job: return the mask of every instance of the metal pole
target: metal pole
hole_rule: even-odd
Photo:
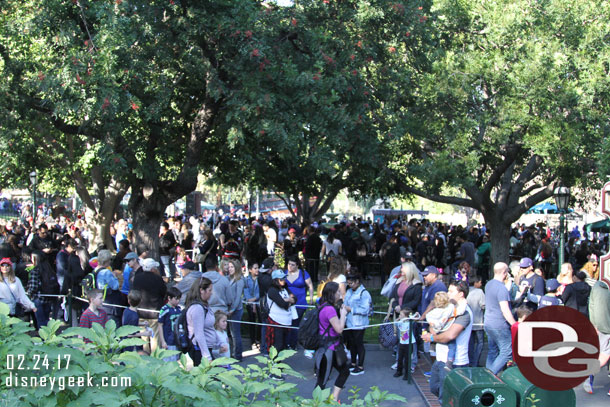
[[[564,262],[564,256],[565,234],[565,221],[564,212],[562,209],[560,217],[560,227],[559,225],[560,233],[560,245],[558,257],[558,263],[559,261],[557,276],[559,276],[561,272],[561,267]]]
[[[34,183],[33,186],[33,227],[36,223],[37,213],[36,191],[36,183]]]
[[[73,290],[69,289],[67,297],[68,301],[67,300],[68,308],[68,326],[71,327],[72,327],[72,291]]]

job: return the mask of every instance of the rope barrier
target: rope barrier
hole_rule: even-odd
[[[392,321],[387,322],[351,328],[346,328],[343,330],[357,330],[372,327],[377,327],[395,323]],[[273,325],[246,321],[228,320],[226,321],[231,322],[264,326],[279,326],[277,325]],[[125,309],[130,307],[116,304],[103,303],[104,306],[111,307],[121,308]],[[65,295],[37,294],[40,296],[62,298],[66,298],[69,296]],[[157,313],[161,312],[158,310],[147,309],[135,307],[139,311]],[[415,318],[407,318],[418,324],[427,324],[427,322],[419,320]],[[88,303],[88,299],[76,296],[72,296],[72,298]],[[295,307],[308,308],[314,308],[314,305],[295,305]],[[258,302],[249,302],[243,301],[244,304],[258,305]],[[294,329],[298,329],[298,327],[284,326],[282,325],[281,327]],[[380,314],[387,315],[387,312],[382,312],[376,311],[375,314]],[[478,326],[485,326],[481,323],[476,324],[472,324],[473,327]]]

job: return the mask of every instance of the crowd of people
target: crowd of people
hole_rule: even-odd
[[[230,356],[241,362],[244,350],[240,324],[247,321],[250,345],[265,355],[273,345],[277,350],[298,348],[298,328],[308,307],[318,306],[319,334],[327,338],[323,348],[304,350],[315,362],[318,386],[325,387],[334,368],[338,372],[332,395],[337,399],[349,376],[365,374],[364,336],[374,305],[372,296],[365,286],[373,273],[381,275],[381,294],[388,297],[389,311],[396,318],[395,376],[405,378],[425,352],[435,359],[429,374],[431,390],[442,398],[442,383],[449,369],[467,366],[485,366],[496,374],[512,361],[511,331],[536,308],[552,305],[566,305],[589,317],[600,333],[602,367],[610,355],[607,287],[596,281],[599,277],[598,256],[607,250],[608,240],[588,239],[572,230],[562,270],[557,276],[549,265],[556,260],[555,237],[548,228],[516,226],[511,235],[511,266],[501,262],[490,267],[490,238],[484,226],[465,228],[419,220],[375,223],[361,219],[338,223],[329,231],[315,223],[304,228],[289,219],[278,223],[271,216],[246,219],[204,218],[169,218],[159,226],[159,258],[151,258],[149,248],[137,245],[128,219],[117,220],[111,227],[115,247],[99,246],[90,254],[86,220],[50,219],[33,229],[27,222],[13,221],[0,225],[0,301],[8,304],[12,315],[21,316],[31,310],[37,327],[47,324],[50,318],[64,318],[71,311],[73,323],[85,327],[112,319],[118,325],[146,326],[139,335],[148,339],[146,347],[129,349],[146,353],[158,348],[177,350],[176,324],[184,311],[189,340],[188,353],[196,366],[204,359]],[[486,362],[480,361],[486,336],[489,349]],[[69,308],[64,296],[70,292],[76,297]],[[586,381],[585,390],[592,391],[592,381]],[[413,349],[409,361],[407,348]]]

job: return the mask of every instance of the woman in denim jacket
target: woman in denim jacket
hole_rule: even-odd
[[[369,312],[372,307],[372,299],[370,294],[361,283],[361,278],[359,274],[349,274],[347,277],[347,284],[349,288],[346,293],[344,303],[348,312],[346,322],[346,326],[348,329],[344,332],[344,336],[351,354],[351,375],[360,375],[364,373],[363,365],[365,356],[364,338],[365,328],[369,323]]]

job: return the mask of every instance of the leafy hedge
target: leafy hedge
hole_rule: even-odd
[[[284,362],[294,351],[277,352],[272,347],[269,357],[257,356],[258,364],[242,366],[232,359],[222,358],[209,363],[204,359],[202,365],[187,371],[181,367],[186,365],[186,357],[182,354],[180,362],[163,362],[163,358],[174,355],[175,351],[157,350],[150,356],[141,356],[134,352],[120,352],[123,347],[143,344],[143,339],[126,337],[138,331],[138,327],[127,326],[116,329],[114,322],[108,322],[105,328],[95,323],[92,329],[70,328],[59,334],[60,321],[53,320],[38,332],[39,337],[32,337],[31,327],[23,321],[8,316],[8,307],[0,302],[0,403],[1,407],[16,406],[83,407],[98,406],[113,407],[124,406],[219,407],[254,406],[310,407],[336,404],[330,397],[330,389],[321,390],[317,387],[309,400],[295,395],[297,384],[269,380],[271,374],[303,377]],[[383,400],[405,400],[401,397],[374,388],[363,398],[359,398],[359,390],[351,390],[350,402],[353,407],[376,406]],[[87,377],[89,374],[92,387],[69,386],[68,377]],[[37,387],[15,386],[15,382],[23,379],[47,382]],[[104,377],[118,381],[118,387],[98,387]],[[131,385],[120,387],[121,380],[131,380]],[[87,338],[91,343],[85,343],[82,338]]]

